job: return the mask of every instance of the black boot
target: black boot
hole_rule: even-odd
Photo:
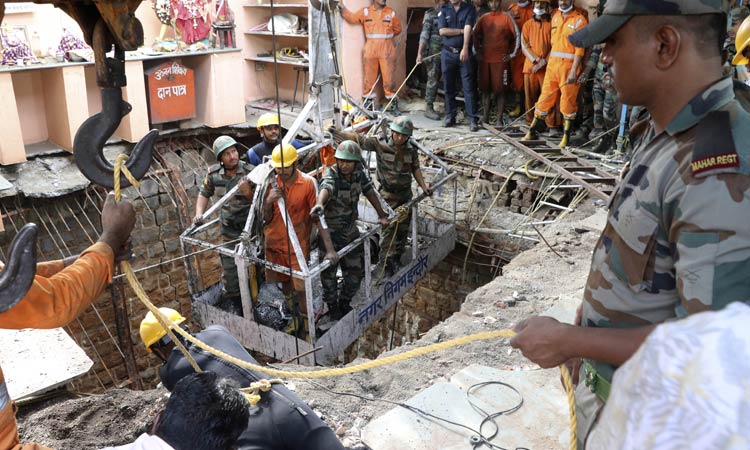
[[[433,120],[440,120],[441,117],[439,113],[438,113],[434,110],[434,106],[431,102],[429,105],[428,103],[424,114],[426,118]]]
[[[397,97],[395,97],[391,100],[388,101],[392,103],[389,109],[390,113],[396,116],[398,116],[402,115],[402,113],[399,108],[398,105],[399,101]]]
[[[606,154],[606,152],[612,148],[612,136],[610,132],[601,136],[596,144],[591,151],[594,153],[602,154]]]
[[[523,140],[527,141],[532,140],[538,139],[539,133],[542,129],[544,124],[538,117],[534,117],[532,122],[527,133],[524,137]]]

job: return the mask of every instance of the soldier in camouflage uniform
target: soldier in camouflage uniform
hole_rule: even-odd
[[[375,153],[377,165],[377,177],[380,184],[380,192],[383,198],[394,210],[412,200],[411,182],[413,177],[428,196],[432,194],[429,185],[425,182],[420,168],[417,149],[408,142],[413,132],[413,124],[407,116],[399,116],[390,124],[391,136],[389,140],[384,142],[374,137],[364,138],[355,133],[349,133],[332,130],[337,138],[357,141],[362,149]],[[380,243],[380,262],[389,276],[395,273],[400,265],[400,257],[404,252],[409,231],[411,215],[410,207],[399,220],[390,225],[383,233]]]
[[[369,179],[361,168],[361,149],[355,141],[344,141],[339,145],[335,154],[336,165],[328,169],[322,180],[316,204],[311,211],[311,216],[316,217],[324,213],[334,248],[338,252],[360,236],[356,222],[358,218],[358,206],[360,195],[364,194],[378,214],[380,224],[385,226],[389,224],[386,213],[383,209]],[[350,302],[358,290],[364,274],[363,247],[359,245],[339,260],[343,279],[340,291],[337,279],[337,265],[333,265],[321,273],[321,281],[323,289],[323,299],[328,306],[331,319],[338,320],[351,310]],[[323,249],[323,241],[318,246]]]
[[[438,20],[438,14],[445,0],[435,0],[435,7],[425,12],[417,56],[417,63],[421,63],[425,57],[435,56],[426,61],[427,77],[426,93],[425,97],[426,103],[425,117],[434,120],[440,120],[441,116],[434,109],[434,102],[436,98],[441,72],[441,63],[440,54],[442,47],[442,39],[439,33]]]
[[[534,317],[520,323],[511,344],[544,368],[566,363],[573,368],[577,379],[579,366],[583,369],[575,392],[579,438],[584,442],[608,396],[613,371],[631,356],[657,324],[706,310],[719,309],[734,301],[750,302],[750,228],[746,222],[750,208],[750,115],[735,101],[731,79],[722,76],[719,42],[727,24],[719,0],[656,0],[649,2],[609,0],[602,17],[569,38],[579,48],[607,41],[602,58],[611,65],[622,103],[645,106],[651,114],[651,121],[637,140],[640,144],[634,149],[630,168],[610,200],[607,224],[595,249],[577,325],[564,325],[549,317]],[[664,16],[668,11],[677,17]]]
[[[592,151],[598,153],[604,153],[611,148],[615,141],[616,132],[604,133],[617,125],[619,100],[609,71],[609,66],[603,62],[600,56],[604,45],[596,45],[592,51],[587,66],[595,67],[594,72],[592,91],[592,122],[590,127],[581,127],[581,131],[589,130],[584,142],[592,140],[595,146]],[[584,70],[583,76],[589,77],[589,70]]]
[[[240,160],[236,141],[228,136],[220,136],[214,141],[213,148],[214,155],[219,163],[211,166],[202,184],[196,203],[196,213],[193,221],[195,225],[200,225],[203,221],[202,217],[208,205],[210,199],[215,193],[220,197],[239,184],[239,189],[234,196],[222,205],[220,214],[221,228],[221,233],[225,242],[236,240],[243,231],[248,215],[252,201],[252,187],[246,177],[254,167]],[[222,307],[238,314],[242,313],[237,269],[233,258],[222,254],[221,258],[223,273]]]

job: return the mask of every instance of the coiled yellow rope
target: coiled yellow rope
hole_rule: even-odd
[[[174,323],[151,302],[136,276],[129,261],[121,261],[121,268],[134,292],[142,302],[154,315],[197,372],[202,371],[187,350],[171,332],[175,331],[188,341],[202,349],[235,365],[276,377],[306,379],[329,377],[355,373],[387,365],[472,342],[514,337],[516,333],[510,329],[505,329],[482,332],[416,348],[402,353],[381,358],[352,366],[308,371],[292,371],[280,370],[262,366],[238,359],[204,343]],[[570,415],[570,450],[577,450],[575,403],[571,378],[566,367],[561,364],[560,368],[568,400]],[[116,160],[114,174],[115,179],[114,186],[116,202],[121,200],[120,172],[135,186],[139,184],[125,166],[128,155],[119,155]],[[275,380],[262,380],[242,390],[251,405],[255,405],[260,399],[260,392],[266,392],[271,389],[272,384],[282,382]]]

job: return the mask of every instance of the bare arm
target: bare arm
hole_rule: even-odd
[[[209,202],[209,198],[199,193],[196,203],[195,219],[201,218],[205,211],[207,207]]]
[[[448,37],[453,36],[458,36],[462,34],[464,34],[464,30],[455,28],[441,28],[439,31],[440,36]]]
[[[432,192],[429,186],[424,180],[423,175],[420,168],[417,167],[417,168],[412,171],[414,177],[418,184],[421,188],[428,196],[432,195]]]
[[[576,76],[578,68],[582,62],[583,56],[577,55],[576,55],[575,54],[572,66],[567,80],[568,84],[577,82],[577,76]]]
[[[379,219],[379,223],[383,226],[387,226],[389,222],[387,216],[387,214],[383,208],[374,190],[371,190],[365,195],[368,200],[376,211],[378,215]]]
[[[555,367],[572,358],[585,358],[603,362],[617,366],[621,365],[635,353],[641,344],[657,325],[653,325],[627,329],[620,329],[585,327],[563,324],[550,317],[538,316],[524,320],[515,327],[517,334],[510,342],[513,347],[521,350],[525,357],[545,368]]]

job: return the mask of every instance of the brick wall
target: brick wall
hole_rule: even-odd
[[[396,304],[396,315],[394,328],[393,307],[380,319],[371,325],[362,336],[346,350],[346,361],[351,361],[358,357],[375,358],[381,353],[390,349],[392,340],[394,347],[416,340],[433,327],[459,310],[467,294],[491,280],[494,272],[489,264],[490,260],[475,256],[471,256],[472,264],[467,271],[465,280],[461,282],[463,261],[466,250],[465,246],[457,245],[456,249],[421,280]]]
[[[137,218],[132,240],[136,257],[132,262],[134,269],[158,265],[137,275],[148,296],[156,305],[174,308],[190,319],[190,297],[185,268],[182,259],[162,264],[183,255],[178,238],[192,217],[199,184],[208,169],[201,145],[194,139],[160,143],[159,154],[139,189],[128,188],[123,193],[134,202]],[[41,225],[38,244],[39,261],[51,260],[79,253],[97,239],[100,231],[100,206],[106,191],[91,187],[84,191],[48,200],[12,198],[3,199],[0,203],[7,232],[0,235],[0,247],[5,253],[16,229],[29,221]],[[129,378],[123,353],[127,354],[128,348],[120,348],[111,289],[107,289],[100,298],[65,329],[95,363],[87,375],[72,383],[72,389],[84,392],[98,392],[116,386],[137,387]],[[123,279],[123,304],[129,321],[132,344],[127,346],[134,355],[137,371],[146,389],[158,384],[158,359],[147,353],[140,340],[139,325],[147,310]],[[194,257],[202,285],[207,286],[217,282],[222,274],[218,254],[206,252]],[[218,243],[221,236],[216,225],[203,237]]]

